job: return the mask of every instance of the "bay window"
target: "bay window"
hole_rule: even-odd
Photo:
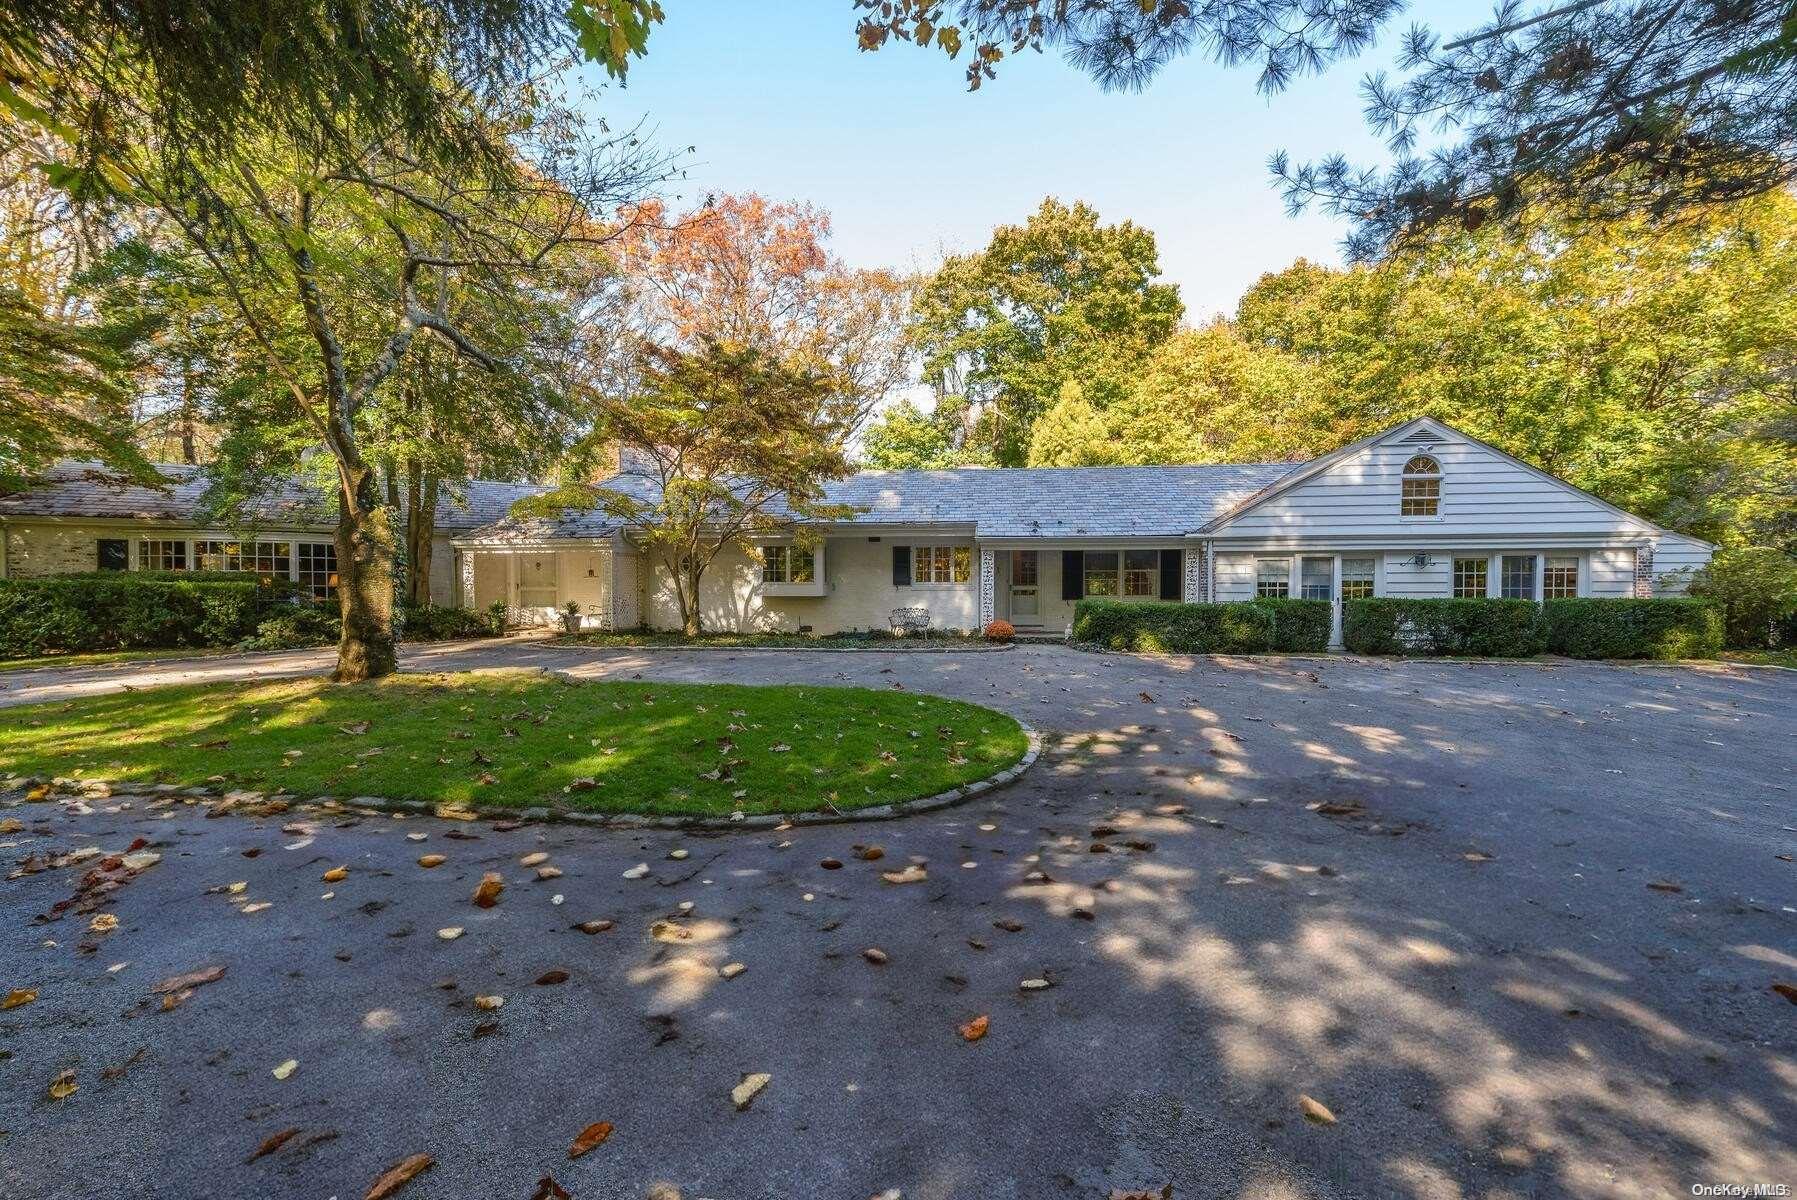
[[[813,550],[792,545],[776,545],[763,547],[763,581],[770,583],[810,583],[815,581],[815,555]]]

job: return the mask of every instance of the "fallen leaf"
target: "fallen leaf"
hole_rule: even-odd
[[[990,1022],[989,1015],[981,1014],[959,1027],[960,1034],[967,1042],[975,1042],[982,1039],[988,1032]]]
[[[92,919],[88,927],[90,932],[103,933],[116,930],[119,923],[116,915],[109,913],[98,913]]]
[[[731,1090],[731,1099],[737,1111],[744,1111],[748,1109],[755,1098],[771,1081],[771,1075],[766,1073],[751,1073],[743,1076],[741,1081]]]
[[[36,989],[21,988],[10,991],[0,1002],[0,1011],[7,1010],[31,1003],[37,999],[38,993]]]
[[[876,861],[884,857],[885,852],[882,847],[875,845],[858,845],[853,848],[854,856],[864,861]]]
[[[1666,880],[1658,880],[1650,882],[1646,885],[1648,889],[1668,893],[1682,893],[1684,889],[1682,885]]]
[[[578,923],[573,927],[588,935],[592,935],[608,931],[614,927],[614,922],[607,919],[595,919]]]
[[[153,986],[151,991],[164,994],[184,991],[216,981],[226,973],[225,965],[214,965],[165,979]]]
[[[573,1200],[571,1194],[561,1187],[552,1177],[545,1175],[539,1179],[537,1189],[532,1195],[531,1200]]]
[[[417,860],[418,866],[425,868],[433,868],[441,865],[447,860],[445,855],[432,853],[424,855]]]
[[[272,1075],[278,1080],[287,1080],[298,1068],[298,1060],[290,1059],[281,1063],[272,1070]]]
[[[341,866],[325,871],[321,877],[322,881],[333,883],[340,882],[346,879],[348,874],[347,867]]]
[[[1797,985],[1782,982],[1771,985],[1771,990],[1782,996],[1792,1003],[1797,1005]],[[7,1005],[0,1005],[0,1007],[7,1007]]]
[[[472,896],[473,903],[480,908],[490,908],[496,905],[504,886],[501,875],[495,872],[486,872]]]
[[[610,1137],[614,1127],[610,1122],[595,1122],[582,1130],[571,1145],[568,1153],[570,1159],[576,1159],[602,1144]]]
[[[453,940],[460,937],[464,932],[464,927],[445,927],[437,930],[437,936],[443,940]]]
[[[251,1163],[278,1150],[288,1141],[301,1132],[300,1127],[292,1127],[273,1133],[263,1140],[256,1149],[245,1161]]]
[[[504,1003],[503,997],[498,995],[475,996],[474,1003],[476,1008],[485,1011],[498,1010]]]
[[[433,1166],[435,1160],[428,1154],[413,1154],[395,1165],[378,1178],[365,1195],[364,1200],[386,1200],[417,1175]]]
[[[519,861],[519,865],[525,867],[531,867],[547,861],[549,857],[548,852],[538,851],[524,855]]]
[[[925,867],[919,864],[910,864],[901,870],[895,871],[883,872],[881,878],[889,884],[907,884],[921,882],[927,879],[927,871]]]
[[[740,962],[730,962],[719,969],[719,975],[726,980],[731,980],[746,972],[746,965]]]
[[[1110,1200],[1171,1200],[1173,1193],[1172,1183],[1168,1183],[1158,1190],[1133,1190],[1113,1189],[1110,1196]]]
[[[819,864],[822,869],[829,870],[840,870],[844,865],[840,860],[833,858],[824,858]]]
[[[862,951],[862,956],[869,962],[876,965],[884,965],[890,961],[888,953],[877,947],[868,947]]]
[[[539,881],[546,881],[561,877],[563,872],[560,868],[552,865],[545,865],[537,868],[536,877]]]
[[[1045,978],[1027,978],[1021,981],[1019,986],[1023,990],[1042,990],[1052,986],[1051,981]]]
[[[622,873],[622,878],[629,880],[636,880],[641,879],[647,876],[649,872],[649,868],[646,863],[642,863],[629,869]]]
[[[1305,1119],[1312,1123],[1325,1126],[1337,1123],[1337,1119],[1329,1108],[1307,1095],[1301,1094],[1298,1099],[1298,1105]]]
[[[535,980],[536,984],[546,986],[554,985],[566,982],[570,977],[567,971],[556,967],[544,973]]]
[[[58,1074],[47,1089],[47,1095],[51,1100],[60,1101],[75,1093],[79,1086],[76,1080],[76,1072],[71,1068]]]

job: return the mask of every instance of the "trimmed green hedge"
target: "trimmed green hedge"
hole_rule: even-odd
[[[1239,603],[1130,602],[1088,598],[1076,603],[1072,632],[1073,640],[1119,650],[1183,653],[1321,652],[1327,648],[1331,621],[1330,603],[1316,600],[1270,599]]]
[[[141,648],[209,647],[231,645],[253,634],[261,620],[291,598],[293,588],[284,581],[266,584],[253,577],[181,579],[127,572],[90,573],[0,580],[0,656],[27,657],[50,651],[80,652]]]
[[[1343,644],[1348,651],[1364,654],[1391,655],[1526,657],[1540,653],[1544,648],[1538,604],[1524,599],[1379,598],[1347,600],[1343,609]]]
[[[1548,652],[1586,659],[1639,658],[1670,659],[1715,657],[1723,644],[1723,618],[1714,606],[1701,600],[1675,599],[1580,598],[1545,601],[1540,619]]]

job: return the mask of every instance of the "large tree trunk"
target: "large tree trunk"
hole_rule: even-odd
[[[391,510],[380,505],[375,472],[368,467],[340,468],[342,491],[336,541],[342,626],[338,664],[333,676],[337,682],[355,682],[392,674],[397,668],[393,621],[395,544]]]
[[[696,555],[691,557],[692,565],[685,573],[685,585],[680,591],[681,599],[683,632],[685,636],[696,638],[702,634],[700,595],[701,570]]]

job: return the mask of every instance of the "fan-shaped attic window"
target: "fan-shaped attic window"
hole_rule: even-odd
[[[1432,455],[1420,454],[1410,458],[1404,466],[1401,488],[1400,515],[1404,517],[1436,517],[1439,513],[1441,486],[1441,469],[1438,460]]]

